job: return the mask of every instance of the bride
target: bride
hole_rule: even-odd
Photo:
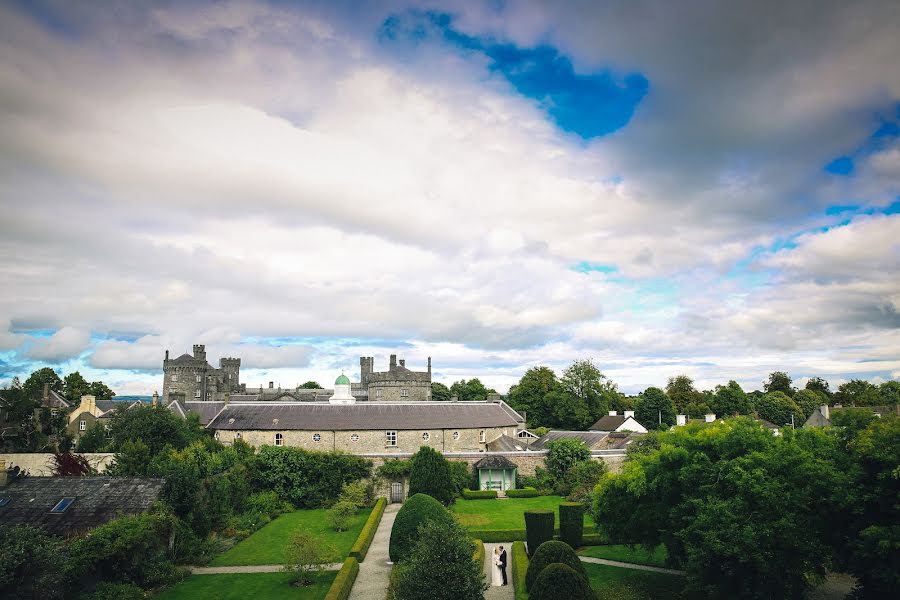
[[[491,573],[491,582],[492,586],[502,586],[502,578],[499,546],[495,546],[492,559],[493,561]]]

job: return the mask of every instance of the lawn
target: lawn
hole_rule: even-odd
[[[625,590],[630,589],[640,593],[635,597],[658,600],[673,600],[681,597],[684,581],[682,576],[658,573],[587,563],[583,563],[592,588],[602,599],[623,597],[634,598],[634,594],[629,595]]]
[[[275,519],[212,561],[212,566],[285,564],[286,560],[286,551],[292,534],[299,530],[308,531],[324,542],[333,546],[338,553],[333,562],[340,562],[346,558],[352,545],[359,535],[371,509],[359,510],[350,522],[347,531],[337,532],[332,529],[328,522],[325,509],[314,510],[302,510],[284,514]]]
[[[327,571],[314,574],[314,583],[306,587],[294,587],[289,582],[290,573],[223,574],[207,575],[192,575],[179,584],[161,593],[155,600],[246,600],[250,597],[254,600],[319,600],[324,598],[338,571]]]
[[[666,546],[660,545],[650,550],[640,545],[632,547],[625,545],[604,545],[602,546],[591,546],[583,548],[579,551],[580,555],[585,556],[638,564],[664,567],[667,556]]]
[[[525,529],[523,511],[533,509],[549,509],[556,512],[556,527],[559,527],[558,505],[565,500],[561,496],[539,496],[532,498],[515,498],[491,500],[474,500],[458,499],[453,505],[451,509],[459,518],[460,523],[469,529]],[[589,515],[585,514],[584,521],[586,527],[594,525]]]

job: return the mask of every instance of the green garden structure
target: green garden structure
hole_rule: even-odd
[[[504,456],[493,455],[479,460],[474,466],[478,474],[478,479],[479,489],[484,490],[496,490],[502,492],[507,490],[516,489],[516,472],[517,466]]]

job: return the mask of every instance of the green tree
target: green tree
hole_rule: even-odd
[[[307,381],[300,386],[301,389],[323,389],[321,385],[317,382],[313,381]]]
[[[547,394],[559,390],[559,383],[555,374],[550,368],[543,366],[529,368],[517,384],[511,387],[509,393],[509,401],[511,406],[517,410],[526,411],[526,416],[530,426],[539,426],[552,422],[552,406],[546,400]]]
[[[418,531],[417,540],[405,562],[393,568],[397,570],[392,583],[392,596],[394,600],[419,600],[426,598],[433,600],[482,600],[488,587],[483,580],[483,565],[473,559],[474,545],[464,528],[452,520],[426,521]]]
[[[181,419],[165,406],[144,406],[127,409],[121,406],[111,418],[109,433],[112,447],[118,450],[128,441],[140,440],[148,446],[152,455],[157,455],[167,444],[176,448],[183,448],[193,440],[206,435],[196,419],[190,420]]]
[[[838,390],[834,395],[835,401],[844,405],[859,406],[873,406],[878,405],[881,399],[878,388],[872,384],[864,380],[858,379],[854,379],[839,386]]]
[[[884,405],[889,405],[894,406],[900,403],[900,381],[886,381],[880,385],[879,388],[880,403]]]
[[[710,407],[704,402],[693,401],[687,404],[684,408],[684,414],[693,419],[700,419],[710,412]]]
[[[39,528],[25,525],[13,526],[0,526],[0,573],[0,597],[12,600],[53,599],[62,598],[65,591],[64,582],[64,567],[67,556],[66,546],[61,539],[49,535]]]
[[[750,404],[747,395],[736,381],[730,380],[726,386],[717,386],[710,407],[714,413],[722,417],[731,416],[739,414],[747,415],[751,413]]]
[[[620,396],[616,384],[607,378],[593,363],[591,359],[575,360],[564,372],[560,380],[560,387],[566,392],[583,402],[589,414],[589,419],[592,423],[607,413],[612,402]]]
[[[669,377],[665,391],[674,405],[677,413],[686,413],[686,407],[690,404],[699,404],[703,403],[703,396],[694,386],[693,380],[688,375],[680,375],[673,377]]]
[[[391,561],[395,563],[406,560],[412,553],[416,540],[420,539],[419,527],[428,521],[437,521],[443,523],[453,522],[453,518],[440,502],[428,495],[419,493],[410,495],[397,513],[390,533],[389,548],[389,556]]]
[[[482,401],[486,400],[488,394],[497,393],[493,389],[485,387],[481,381],[477,378],[473,378],[468,381],[464,379],[453,383],[450,388],[451,394],[457,395],[460,401]]]
[[[108,401],[113,399],[116,394],[105,384],[101,381],[95,381],[90,384],[89,393],[94,396],[96,400]]]
[[[311,584],[313,574],[325,568],[326,564],[332,562],[338,555],[334,547],[323,540],[315,537],[309,531],[298,530],[291,537],[287,552],[288,559],[282,570],[291,574],[291,581],[302,586],[307,586]]]
[[[94,421],[79,438],[76,445],[76,451],[82,453],[87,453],[102,452],[108,446],[110,442],[106,437],[106,429],[103,423]]]
[[[109,474],[115,476],[146,476],[151,466],[150,462],[152,457],[150,448],[139,439],[134,441],[130,440],[123,443],[119,451],[115,454],[113,463],[108,470]]]
[[[567,476],[570,469],[580,462],[590,460],[590,450],[582,440],[571,438],[566,438],[553,441],[547,444],[548,450],[548,454],[545,460],[546,466],[549,473],[552,477],[558,481],[564,480]]]
[[[774,391],[766,394],[760,399],[756,406],[756,411],[760,417],[767,420],[776,425],[791,425],[793,416],[793,423],[795,427],[801,426],[805,419],[799,406],[787,395],[779,391]]]
[[[808,380],[805,386],[805,389],[822,394],[828,399],[832,398],[832,393],[828,381],[820,377],[813,377]]]
[[[665,429],[675,424],[675,408],[670,398],[660,388],[650,387],[639,394],[635,404],[635,419],[649,430]]]
[[[411,459],[409,485],[409,495],[420,493],[426,494],[436,499],[445,505],[449,505],[453,501],[454,495],[454,487],[447,460],[441,453],[428,446],[422,446]]]
[[[780,392],[790,397],[792,396],[795,390],[792,386],[792,380],[788,373],[780,371],[777,371],[770,373],[768,380],[763,384],[765,393]]]
[[[65,377],[63,386],[65,399],[74,406],[78,406],[81,396],[89,394],[90,385],[78,371],[74,371]]]
[[[23,393],[28,399],[35,400],[40,400],[43,395],[44,384],[48,383],[51,390],[61,394],[64,392],[64,383],[57,373],[51,367],[45,367],[33,372],[24,383],[22,387]]]
[[[818,407],[828,403],[828,397],[821,393],[806,388],[796,391],[792,399],[800,408],[804,420],[808,418]]]
[[[547,423],[553,427],[566,430],[584,430],[594,422],[589,408],[584,400],[560,389],[549,393],[544,400],[551,409],[551,415]]]
[[[437,382],[432,382],[431,386],[432,390],[432,401],[449,401],[451,397],[451,393],[449,388],[445,385],[441,383]]]

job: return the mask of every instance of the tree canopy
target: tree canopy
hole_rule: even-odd
[[[451,393],[449,388],[445,385],[441,383],[437,382],[432,382],[431,386],[432,392],[432,401],[449,401],[451,397]]]
[[[651,387],[640,393],[635,403],[635,419],[648,429],[653,430],[667,428],[675,423],[675,409],[671,400],[662,389]]]
[[[792,386],[792,380],[788,373],[781,371],[776,371],[771,373],[770,374],[768,380],[764,384],[764,391],[767,393],[776,392],[781,392],[789,397],[792,396],[795,390]]]
[[[473,378],[467,381],[463,379],[452,384],[449,389],[451,393],[457,395],[460,401],[482,401],[486,400],[488,394],[497,393],[494,389],[488,388],[477,378]]]

